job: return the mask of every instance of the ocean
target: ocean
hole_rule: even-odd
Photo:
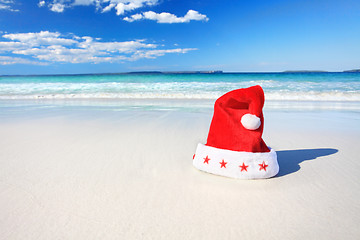
[[[159,110],[180,109],[191,110],[205,108],[211,108],[214,100],[225,93],[232,90],[260,84],[264,89],[266,101],[265,108],[286,109],[308,109],[315,110],[319,109],[360,111],[360,73],[343,72],[339,73],[321,72],[310,73],[306,72],[300,73],[283,73],[214,73],[210,74],[202,73],[140,73],[118,74],[67,75],[19,76],[0,76],[0,107],[6,108],[16,106],[24,106],[28,105],[33,107],[56,106],[102,106],[112,109],[155,109]]]

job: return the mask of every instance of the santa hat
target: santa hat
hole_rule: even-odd
[[[274,176],[278,173],[279,169],[276,152],[265,144],[262,138],[264,123],[262,109],[265,101],[263,89],[259,85],[247,88],[234,90],[227,93],[216,100],[214,108],[214,113],[210,127],[206,145],[199,143],[196,152],[193,157],[193,165],[200,170],[214,174],[233,178],[246,179],[269,178]]]

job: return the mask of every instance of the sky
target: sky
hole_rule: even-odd
[[[290,70],[315,70],[338,71],[360,68],[360,0],[236,0],[99,0],[0,0],[0,75],[108,73],[143,71],[182,71],[221,70],[227,72],[266,72]]]

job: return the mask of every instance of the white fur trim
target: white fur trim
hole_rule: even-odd
[[[261,122],[260,118],[255,115],[251,114],[246,114],[242,116],[241,121],[242,124],[246,129],[251,130],[255,130],[259,128],[261,124]]]
[[[227,177],[242,179],[250,179],[269,178],[275,176],[279,171],[279,165],[278,165],[276,152],[270,148],[270,152],[258,152],[254,153],[250,152],[243,152],[227,150],[204,145],[199,142],[193,161],[193,165],[198,169],[210,173]],[[226,164],[226,168],[222,166],[223,159]],[[206,164],[206,157],[209,159]],[[265,167],[266,171],[261,167],[261,166]],[[239,166],[246,166],[242,168]]]

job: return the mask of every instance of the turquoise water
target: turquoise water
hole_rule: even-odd
[[[351,106],[360,106],[360,73],[233,73],[211,74],[147,74],[141,74],[65,75],[43,76],[0,76],[0,100],[36,100],[40,99],[61,100],[98,100],[142,100],[151,99],[155,100],[168,99],[189,100],[193,99],[204,100],[213,100],[225,93],[232,90],[259,84],[264,88],[266,101],[281,102],[312,102],[325,103],[331,101],[331,105],[340,108]]]
[[[55,99],[59,98],[63,99],[74,98],[86,99],[103,98],[125,99],[130,98],[154,98],[215,99],[228,91],[258,84],[263,87],[268,100],[303,100],[326,101],[360,101],[360,73],[236,73],[232,74],[133,74],[111,75],[78,75],[56,76],[40,76],[0,77],[0,99],[36,99],[40,98]]]

